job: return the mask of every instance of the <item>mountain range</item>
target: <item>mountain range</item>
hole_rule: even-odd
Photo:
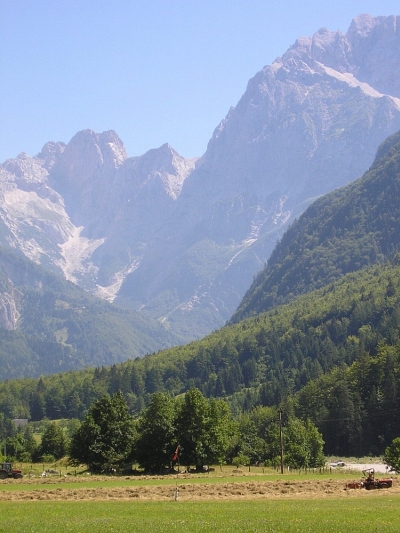
[[[398,104],[395,79],[398,54],[397,19],[363,16],[355,19],[346,35],[321,30],[311,39],[300,39],[284,56],[257,76],[269,82],[255,83],[261,95],[259,108],[244,97],[213,136],[205,156],[188,162],[167,145],[137,158],[128,158],[116,133],[79,132],[68,145],[49,142],[36,159],[22,155],[3,164],[0,265],[0,410],[6,418],[81,418],[93,402],[105,393],[122,392],[131,412],[139,414],[153,393],[160,391],[176,396],[196,386],[206,397],[225,398],[233,413],[256,414],[259,406],[279,406],[286,414],[312,420],[323,435],[327,455],[381,454],[400,431],[394,412],[399,413],[400,335],[400,130],[379,142],[362,178],[351,179],[350,170],[366,162],[380,133],[398,123]],[[257,274],[229,323],[200,340],[141,357],[146,350],[156,352],[161,345],[175,344],[207,327],[222,311],[214,305],[218,294],[227,311],[236,293],[228,291],[229,283],[237,288],[262,256],[267,265]],[[296,86],[294,64],[299,74],[306,61],[295,64],[301,50],[312,50],[314,85],[309,85],[297,115],[285,114],[278,90],[286,91],[287,110],[293,110]],[[257,138],[262,148],[255,159],[253,143],[232,141],[242,131],[242,139],[251,138],[244,118],[253,110],[256,116],[265,116],[272,105],[271,87],[275,89],[274,104],[282,113],[273,127],[271,113]],[[269,171],[269,146],[280,147],[282,164],[293,163],[291,180],[285,181],[286,172],[275,182]],[[307,127],[322,120],[322,101],[328,101],[329,91],[336,96],[325,110],[325,131],[315,136],[316,150],[306,158]],[[123,249],[128,241],[131,264],[111,285],[105,281],[124,260]],[[138,311],[104,302],[56,274],[61,274],[90,291]],[[196,286],[210,288],[184,307],[182,303]],[[334,113],[347,120],[334,136]],[[265,212],[275,190],[279,201],[266,217]],[[53,374],[35,379],[10,380],[20,375],[36,376],[46,373]],[[279,241],[268,255],[268,246],[279,235]],[[321,99],[306,100],[313,90]],[[191,329],[192,318],[198,318],[197,330]],[[285,146],[283,128],[292,143]],[[253,173],[243,175],[252,160]],[[257,164],[268,180],[257,174]],[[334,183],[332,192],[322,192]],[[82,366],[85,370],[64,372]],[[332,77],[339,83],[335,92]],[[240,192],[246,185],[249,195]]]
[[[17,250],[42,267],[109,301],[136,310],[146,318],[156,319],[180,342],[200,337],[224,324],[232,315],[255,276],[264,266],[285,229],[317,198],[360,177],[371,165],[378,147],[386,137],[400,129],[400,17],[376,17],[361,15],[354,19],[346,33],[320,30],[311,37],[301,37],[270,66],[266,66],[251,79],[243,96],[216,128],[203,156],[193,160],[184,159],[166,144],[139,157],[128,157],[122,142],[114,131],[96,133],[90,130],[80,131],[67,143],[49,141],[35,158],[22,154],[0,166],[0,245]]]

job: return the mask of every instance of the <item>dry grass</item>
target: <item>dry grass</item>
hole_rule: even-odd
[[[275,499],[308,499],[341,498],[369,498],[372,493],[378,495],[392,494],[400,495],[400,485],[394,481],[394,486],[389,489],[370,491],[364,489],[354,490],[344,490],[345,483],[357,480],[357,477],[327,478],[317,474],[300,479],[277,479],[266,481],[264,476],[260,476],[260,480],[246,480],[244,474],[237,478],[215,477],[192,478],[189,476],[169,479],[169,484],[165,484],[166,478],[148,476],[115,478],[95,476],[89,478],[79,477],[9,480],[0,482],[0,501],[46,500],[55,501],[77,500],[83,501],[120,500],[167,501],[173,499],[177,487],[179,500],[186,501]]]

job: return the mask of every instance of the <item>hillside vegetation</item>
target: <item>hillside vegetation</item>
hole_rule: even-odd
[[[0,380],[29,376],[37,376],[92,366],[106,365],[147,354],[178,341],[156,322],[142,317],[137,313],[119,308],[93,297],[73,284],[45,271],[24,257],[12,251],[0,248],[0,313],[3,326],[0,330]]]
[[[376,263],[382,263],[400,250],[400,131],[389,138],[380,146],[374,163],[371,168],[362,178],[351,184],[324,196],[312,204],[298,220],[290,227],[276,247],[263,271],[257,276],[238,309],[232,317],[231,322],[237,322],[248,316],[254,316],[275,306],[289,301],[299,295],[328,284],[346,274]]]

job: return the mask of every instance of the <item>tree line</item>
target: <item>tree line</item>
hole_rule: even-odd
[[[121,471],[126,463],[137,463],[143,471],[156,474],[170,471],[180,465],[202,471],[205,465],[232,464],[239,466],[252,464],[279,465],[281,455],[279,418],[276,408],[259,407],[244,415],[233,417],[225,400],[206,399],[198,389],[192,388],[183,396],[175,399],[166,393],[156,393],[151,396],[150,401],[139,417],[132,417],[122,393],[106,394],[92,404],[82,422],[74,429],[69,438],[63,428],[54,422],[49,422],[42,436],[41,443],[36,446],[30,426],[19,430],[5,439],[8,460],[39,460],[58,459],[68,454],[71,465],[86,464],[92,472]],[[323,440],[314,423],[291,416],[285,418],[283,434],[285,464],[294,468],[308,468],[322,466],[325,461],[323,453]]]
[[[292,398],[294,411],[298,417],[307,413],[324,436],[326,453],[331,455],[360,456],[371,454],[380,456],[392,440],[400,436],[400,342],[391,347],[383,343],[378,346],[376,355],[371,356],[362,351],[352,365],[337,367],[330,372],[308,383]]]

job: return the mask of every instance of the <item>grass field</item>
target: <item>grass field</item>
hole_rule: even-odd
[[[0,502],[0,507],[3,519],[0,531],[6,532],[37,533],[69,532],[73,533],[128,532],[142,533],[157,532],[229,532],[334,533],[348,533],[364,529],[371,533],[398,533],[400,526],[400,496],[386,498],[312,500],[290,500],[286,501],[266,500],[199,502],[137,502],[122,501],[68,502]]]
[[[400,486],[395,478],[392,489],[370,491],[362,490],[344,491],[345,482],[359,478],[358,473],[294,474],[281,476],[271,472],[267,474],[248,472],[229,475],[226,471],[208,475],[180,477],[175,476],[155,477],[86,477],[10,480],[0,482],[0,509],[3,519],[0,523],[0,532],[42,533],[163,532],[212,532],[345,533],[365,529],[370,533],[398,533],[400,529]],[[179,488],[179,498],[175,500],[175,488]]]

